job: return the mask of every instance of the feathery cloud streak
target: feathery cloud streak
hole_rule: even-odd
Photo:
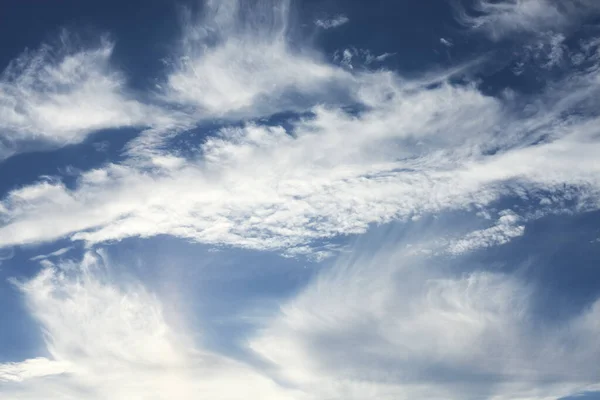
[[[432,212],[488,204],[501,196],[523,191],[532,195],[541,190],[579,192],[582,204],[594,208],[593,195],[598,192],[597,123],[592,99],[598,92],[597,65],[559,82],[536,100],[510,93],[502,97],[485,96],[472,84],[449,83],[453,75],[422,81],[408,81],[389,71],[359,71],[354,74],[287,47],[287,2],[269,10],[267,2],[240,21],[244,2],[209,2],[201,24],[186,24],[180,54],[159,96],[165,103],[178,105],[182,118],[177,129],[172,120],[146,131],[129,145],[133,157],[124,164],[111,164],[82,174],[76,189],[68,189],[59,181],[46,181],[12,191],[0,204],[0,245],[7,246],[48,241],[67,236],[92,243],[138,236],[169,234],[206,243],[231,245],[259,249],[300,249],[317,239],[364,232],[370,225]],[[242,127],[222,128],[197,148],[194,156],[184,158],[168,147],[168,139],[208,117],[254,118],[300,107],[309,116],[289,121],[290,129],[247,121]],[[339,109],[339,104],[359,104],[362,111],[350,112]],[[343,88],[334,97],[323,95],[335,87]],[[585,116],[570,117],[574,110],[584,109]],[[109,46],[100,53],[104,61],[110,52]]]
[[[183,399],[205,396],[218,399],[238,398],[249,394],[269,399],[357,399],[374,396],[378,398],[521,399],[556,398],[594,387],[598,379],[595,363],[600,355],[599,331],[600,301],[595,301],[565,321],[540,321],[531,306],[535,286],[503,272],[468,271],[460,276],[441,266],[453,262],[464,262],[410,251],[421,243],[417,233],[409,242],[378,243],[379,249],[358,246],[320,273],[302,292],[282,305],[280,313],[261,322],[262,327],[247,340],[248,350],[265,359],[265,363],[246,364],[212,352],[190,338],[189,328],[176,324],[187,319],[176,315],[178,308],[169,307],[169,315],[160,297],[132,279],[115,279],[117,269],[102,252],[88,254],[80,261],[43,262],[45,268],[33,279],[18,283],[30,311],[43,330],[48,354],[43,357],[0,365],[1,394],[18,399],[71,399],[85,394],[89,399],[170,398],[175,394]]]
[[[105,129],[135,126],[144,127],[152,126],[167,117],[161,110],[140,103],[132,93],[128,93],[124,75],[110,65],[114,44],[104,38],[97,47],[80,49],[74,44],[75,40],[64,32],[58,45],[45,45],[36,50],[25,52],[9,64],[0,76],[0,128],[2,135],[0,142],[0,160],[23,151],[58,147],[82,142],[91,133]]]

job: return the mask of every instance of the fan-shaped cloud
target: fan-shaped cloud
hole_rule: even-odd
[[[594,367],[600,351],[597,338],[600,300],[569,320],[551,323],[538,320],[531,306],[533,286],[501,272],[470,272],[460,276],[448,274],[444,259],[413,254],[410,247],[394,244],[373,252],[373,248],[366,248],[345,257],[330,270],[325,271],[296,298],[282,307],[281,314],[265,328],[259,336],[251,340],[251,347],[278,367],[278,377],[301,387],[312,388],[318,392],[317,398],[361,399],[366,398],[395,399],[401,398],[470,399],[549,399],[573,394],[597,383],[599,375]]]
[[[335,99],[331,90],[343,92],[343,85],[350,82],[350,75],[321,61],[317,53],[291,48],[288,38],[289,1],[259,1],[252,5],[233,0],[207,2],[205,11],[201,18],[187,14],[178,51],[170,64],[171,70],[162,88],[164,100],[188,107],[198,118],[215,117],[233,118],[266,116],[282,111],[297,111],[316,103]]]
[[[183,330],[168,323],[160,300],[139,284],[112,281],[110,277],[110,265],[105,264],[101,256],[90,253],[79,263],[46,264],[46,268],[34,279],[19,284],[32,314],[43,329],[48,356],[15,363],[0,364],[0,397],[15,399],[77,399],[83,396],[88,399],[194,399],[207,397],[213,399],[230,399],[248,396],[269,399],[292,399],[290,391],[278,386],[266,376],[238,362],[195,348]]]
[[[173,307],[166,308],[160,297],[132,279],[116,279],[119,266],[111,264],[103,253],[88,253],[81,262],[44,263],[45,269],[33,279],[18,283],[30,312],[44,332],[47,355],[22,362],[0,364],[0,395],[17,399],[72,399],[84,396],[91,399],[171,398],[192,399],[203,397],[230,399],[248,396],[272,399],[361,399],[369,396],[383,399],[416,398],[477,399],[551,399],[592,388],[599,378],[595,366],[600,353],[599,332],[600,300],[563,321],[541,321],[532,308],[534,284],[501,272],[469,271],[469,265],[460,276],[447,267],[449,259],[413,253],[409,245],[419,245],[419,235],[410,235],[410,242],[377,243],[378,249],[360,246],[328,268],[324,268],[304,290],[282,305],[280,313],[269,319],[261,318],[262,328],[248,339],[247,348],[265,361],[245,364],[202,348],[177,321],[190,320]]]

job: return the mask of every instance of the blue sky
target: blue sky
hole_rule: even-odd
[[[288,399],[292,400],[413,399],[600,399],[600,149],[600,6],[593,0],[336,1],[262,0],[47,2],[25,0],[0,6],[0,399]]]

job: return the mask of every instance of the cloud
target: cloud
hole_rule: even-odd
[[[596,383],[599,377],[593,369],[600,350],[597,338],[600,300],[568,319],[553,323],[539,321],[532,305],[534,286],[502,272],[469,271],[469,266],[461,267],[462,275],[451,273],[448,259],[412,253],[407,243],[387,242],[377,249],[360,247],[325,270],[298,296],[282,306],[281,313],[250,341],[251,348],[275,365],[276,376],[301,388],[311,388],[316,398],[334,398],[355,399],[368,398],[395,399],[399,398],[494,399],[550,399],[572,394]]]
[[[306,246],[315,240],[365,232],[370,224],[378,224],[428,213],[488,204],[506,195],[533,196],[545,190],[575,197],[581,206],[594,209],[599,186],[597,158],[597,118],[562,118],[576,108],[593,106],[587,103],[599,89],[594,73],[569,78],[567,86],[555,86],[536,107],[527,117],[513,107],[528,100],[511,94],[504,98],[487,97],[473,87],[439,81],[434,85],[402,80],[388,71],[354,74],[354,95],[366,110],[354,114],[326,106],[313,107],[309,116],[289,121],[289,128],[248,123],[240,127],[226,127],[208,137],[188,159],[163,150],[150,158],[151,164],[111,164],[82,174],[74,190],[57,181],[44,181],[12,191],[1,203],[0,244],[7,246],[48,241],[67,236],[93,244],[135,236],[144,237],[168,234],[210,244],[223,244],[258,249],[289,249]]]
[[[452,47],[454,45],[452,41],[448,39],[444,38],[440,38],[440,43],[445,46],[448,47]]]
[[[597,2],[586,0],[568,0],[564,1],[546,0],[503,0],[499,1],[489,0],[478,0],[473,4],[475,13],[471,13],[461,6],[457,8],[457,15],[460,22],[472,28],[484,30],[492,39],[500,39],[508,35],[521,32],[537,33],[546,30],[561,30],[588,17],[600,9]]]
[[[0,76],[0,128],[2,135],[0,142],[0,160],[23,151],[60,147],[81,142],[93,132],[105,129],[135,126],[147,127],[157,123],[163,113],[159,110],[143,104],[136,100],[133,94],[128,94],[124,75],[110,65],[114,44],[105,39],[96,47],[82,48],[65,32],[58,45],[45,45],[34,51],[27,51],[10,63]]]
[[[129,144],[129,158],[120,164],[109,164],[81,173],[74,187],[52,178],[13,190],[0,203],[0,247],[51,241],[65,236],[88,244],[165,234],[210,244],[279,251],[292,255],[310,249],[313,243],[339,236],[364,233],[371,225],[417,217],[423,214],[488,205],[506,196],[546,196],[548,192],[574,200],[574,205],[552,204],[545,209],[596,209],[600,184],[596,160],[598,124],[594,100],[600,92],[597,61],[554,83],[536,99],[508,91],[496,97],[483,94],[475,84],[461,82],[468,72],[447,72],[409,80],[385,70],[350,71],[324,62],[315,54],[288,45],[288,5],[265,3],[249,12],[243,2],[209,2],[200,20],[188,14],[177,56],[171,60],[169,72],[154,101],[166,107],[158,121]],[[169,141],[192,130],[203,121],[219,118],[222,124],[197,145],[182,152]],[[296,113],[280,125],[260,118],[284,111]],[[520,231],[501,226],[494,228],[513,238]],[[106,64],[111,49],[110,45],[96,55]],[[498,231],[487,231],[468,240],[480,241]],[[73,87],[85,87],[87,77]]]
[[[295,36],[293,30],[289,27],[290,7],[289,1],[262,0],[252,4],[238,0],[206,1],[201,14],[196,14],[188,10],[182,14],[182,33],[173,53],[166,61],[166,76],[158,80],[157,89],[152,98],[153,102],[169,110],[170,119],[166,123],[145,131],[127,146],[129,156],[139,159],[145,159],[158,153],[157,149],[168,147],[170,139],[192,129],[203,122],[252,120],[285,112],[304,112],[317,104],[350,102],[355,83],[349,73],[326,62],[323,56],[308,46],[294,42],[290,38]]]
[[[281,249],[304,245],[315,239],[364,232],[370,223],[381,223],[422,211],[433,210],[453,204],[454,193],[445,193],[447,174],[436,177],[421,169],[418,153],[432,152],[433,158],[426,162],[446,164],[447,160],[439,159],[442,143],[427,143],[438,130],[457,129],[464,137],[475,136],[478,119],[491,128],[497,117],[498,104],[473,90],[445,85],[436,90],[411,93],[395,86],[388,73],[376,76],[377,81],[361,89],[364,102],[377,108],[359,117],[325,107],[313,108],[313,116],[297,121],[289,134],[283,128],[249,124],[241,128],[224,128],[200,147],[197,158],[184,160],[173,156],[157,158],[153,171],[126,165],[111,165],[83,174],[74,190],[67,189],[60,181],[47,181],[12,191],[2,204],[5,224],[0,230],[0,242],[5,245],[45,241],[77,232],[73,239],[82,239],[92,243],[134,236],[144,237],[166,233],[207,243],[224,244],[263,249]],[[438,180],[442,181],[439,198],[435,200],[429,197]],[[387,93],[396,98],[383,106],[383,97]],[[449,136],[443,140],[449,143],[461,140]]]
[[[338,15],[330,19],[319,19],[315,20],[315,25],[320,28],[325,29],[333,29],[348,23],[350,21],[348,17],[344,15]]]
[[[31,258],[30,260],[33,261],[39,261],[44,260],[49,258],[58,257],[62,256],[67,253],[73,249],[72,245],[71,247],[67,247],[61,248],[55,251],[48,254],[39,255]]]
[[[233,0],[207,2],[204,14],[200,17],[189,14],[184,18],[183,35],[177,52],[169,64],[170,72],[161,87],[162,99],[186,108],[197,118],[250,118],[270,115],[282,111],[297,111],[320,102],[336,99],[333,95],[337,91],[343,93],[343,86],[351,80],[348,74],[325,63],[314,52],[290,48],[288,38],[289,1],[271,1],[261,2],[253,8],[244,2]]]
[[[590,389],[599,379],[594,367],[600,354],[600,299],[560,321],[542,320],[533,308],[536,285],[498,269],[492,272],[474,270],[465,260],[411,252],[431,235],[438,237],[437,227],[403,235],[408,239],[398,241],[394,235],[366,239],[354,246],[351,252],[321,270],[303,290],[282,304],[279,313],[258,319],[261,327],[239,344],[260,360],[248,364],[208,350],[202,344],[202,327],[186,326],[191,317],[178,314],[182,311],[126,274],[126,266],[112,262],[102,250],[90,251],[79,261],[43,262],[43,271],[29,280],[17,282],[28,309],[44,334],[45,354],[29,360],[0,364],[0,396],[18,400],[41,398],[53,399],[133,399],[199,398],[226,399],[245,397],[298,400],[383,398],[510,399],[552,399]]]
[[[525,228],[521,223],[521,217],[510,210],[505,210],[500,213],[500,217],[495,225],[485,229],[473,231],[462,238],[448,245],[447,251],[452,254],[462,254],[477,249],[490,247],[507,243],[511,240],[524,234]]]
[[[469,76],[474,64],[410,79],[370,65],[389,57],[351,48],[333,57],[341,67],[297,43],[292,44],[288,2],[246,2],[209,0],[200,18],[188,13],[176,53],[167,63],[167,74],[145,104],[127,90],[124,76],[109,65],[113,45],[106,41],[94,49],[72,51],[47,48],[21,56],[5,71],[0,84],[0,126],[7,130],[6,156],[39,142],[54,146],[80,142],[93,131],[124,126],[138,126],[143,132],[128,145],[124,160],[81,172],[73,185],[51,176],[10,191],[0,203],[0,248],[54,241],[61,238],[85,242],[89,251],[80,262],[62,259],[71,246],[37,258],[44,268],[35,278],[16,283],[42,332],[46,353],[28,360],[0,364],[0,395],[18,399],[231,399],[244,398],[310,400],[333,399],[549,399],[576,393],[597,384],[596,364],[600,356],[600,299],[559,323],[541,320],[533,308],[535,285],[501,271],[478,271],[461,257],[475,250],[506,243],[524,234],[526,222],[548,213],[596,210],[600,205],[600,138],[598,61],[592,43],[583,63],[535,97],[507,91],[496,96],[486,95]],[[458,211],[485,215],[491,222],[465,233],[459,230],[412,237],[411,243],[378,241],[378,249],[358,247],[322,270],[271,319],[261,319],[262,329],[247,336],[247,351],[265,362],[249,365],[206,349],[181,322],[186,319],[140,282],[123,277],[96,245],[133,237],[168,235],[207,244],[277,251],[289,256],[307,254],[319,261],[339,250],[327,240],[366,232],[375,225]],[[581,7],[596,7],[590,2],[572,0],[566,10],[547,0],[480,2],[481,16],[464,20],[496,37],[566,21]],[[552,34],[550,51],[542,51],[547,69],[565,61],[563,34]],[[203,142],[180,149],[173,140],[199,132]],[[516,211],[499,206],[508,196],[529,203]],[[208,133],[198,127],[210,120],[218,126]],[[324,30],[343,23],[322,20]],[[457,274],[453,263],[466,262]],[[277,115],[290,110],[294,117]]]
[[[65,262],[55,265],[46,262],[46,268],[30,281],[19,283],[30,312],[43,329],[48,356],[15,363],[0,364],[0,396],[13,399],[74,399],[84,397],[88,399],[195,399],[200,398],[229,399],[247,396],[269,399],[291,399],[292,391],[279,387],[266,376],[238,362],[196,348],[182,328],[168,322],[163,306],[157,297],[138,283],[111,280],[115,269],[101,254],[88,253],[81,262]]]
[[[342,66],[351,70],[358,66],[361,67],[369,67],[383,62],[387,59],[395,55],[395,53],[384,53],[376,56],[367,50],[352,47],[339,51],[334,52],[333,60]]]
[[[527,219],[511,210],[507,209],[497,213],[496,220],[491,223],[492,217],[489,211],[480,211],[474,214],[478,219],[478,224],[468,225],[448,231],[439,227],[434,229],[435,234],[414,244],[407,244],[410,254],[415,255],[444,257],[445,256],[455,257],[470,253],[474,251],[502,245],[510,242],[514,239],[524,235]],[[533,220],[546,215],[548,211],[535,210],[538,214],[530,215],[529,219]],[[463,215],[457,224],[463,224],[467,218]],[[488,207],[483,207],[484,210]]]
[[[0,382],[22,382],[29,379],[62,374],[68,371],[69,367],[69,363],[52,361],[46,358],[36,358],[23,361],[23,362],[0,364]]]

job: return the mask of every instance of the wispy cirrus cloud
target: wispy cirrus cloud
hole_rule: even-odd
[[[122,75],[112,72],[108,63],[113,46],[106,42],[99,50],[67,57],[49,65],[44,52],[34,61],[24,61],[10,80],[24,99],[50,98],[47,104],[63,104],[52,115],[86,116],[78,107],[105,110],[98,118],[65,118],[75,124],[48,126],[53,129],[51,136],[80,140],[92,130],[107,126],[130,125],[143,120],[151,127],[129,144],[131,158],[122,164],[111,164],[82,174],[74,190],[55,179],[12,190],[0,204],[0,245],[7,246],[48,241],[69,235],[93,243],[130,237],[169,234],[202,242],[265,249],[303,248],[314,240],[364,232],[370,224],[411,217],[423,213],[489,203],[504,194],[519,191],[586,189],[580,193],[588,204],[598,186],[594,161],[596,120],[590,100],[598,90],[595,67],[556,83],[539,101],[512,94],[498,97],[485,96],[475,85],[451,83],[452,74],[422,81],[406,80],[389,71],[362,71],[353,73],[325,63],[314,54],[291,48],[287,39],[288,4],[284,2],[247,13],[242,2],[209,2],[200,22],[188,15],[179,49],[156,101],[178,106],[157,111],[151,124],[145,120],[151,108],[124,97]],[[169,140],[208,118],[253,119],[292,109],[308,116],[287,121],[289,127],[267,126],[255,120],[236,128],[221,128],[185,158],[167,145]],[[583,108],[588,112],[584,118],[568,116],[571,111]],[[94,89],[93,99],[80,99],[72,109],[70,103]],[[359,106],[361,111],[339,110],[340,104]],[[515,110],[514,104],[521,104],[527,111]],[[36,122],[34,111],[26,116]],[[578,168],[570,167],[576,157]]]
[[[54,361],[47,358],[41,358],[30,359],[20,362],[13,362],[0,364],[0,382],[21,382],[36,378],[41,378],[56,375],[60,375],[69,371],[70,365],[68,362]]]
[[[590,94],[598,90],[592,74],[568,81],[571,92],[554,88],[537,112],[524,120],[511,106],[518,98],[501,99],[485,96],[472,86],[455,86],[442,81],[435,89],[406,83],[387,71],[357,75],[354,95],[367,109],[355,115],[328,107],[312,108],[312,115],[292,122],[288,132],[283,127],[248,124],[239,128],[224,128],[204,142],[191,159],[162,151],[144,166],[111,164],[82,174],[74,190],[57,181],[47,181],[12,191],[1,204],[4,226],[0,228],[1,243],[6,246],[47,241],[66,236],[93,243],[127,238],[169,234],[211,244],[224,244],[259,249],[287,249],[304,246],[315,240],[365,232],[369,224],[386,222],[426,213],[489,204],[504,195],[522,192],[535,196],[537,191],[572,191],[587,207],[596,208],[593,198],[598,191],[597,166],[595,162],[597,125],[595,117],[562,119],[570,109],[585,104]]]
[[[69,189],[60,181],[52,180],[20,188],[10,193],[2,204],[3,227],[1,243],[7,245],[46,241],[67,235],[93,243],[135,236],[147,237],[159,234],[171,234],[207,243],[296,252],[315,239],[362,232],[372,223],[384,222],[415,211],[411,206],[399,207],[404,200],[388,200],[410,189],[413,176],[406,176],[407,181],[394,183],[402,173],[400,169],[413,167],[397,158],[412,158],[416,142],[452,124],[465,135],[474,134],[472,120],[489,116],[489,124],[498,117],[498,102],[466,87],[454,87],[445,83],[435,90],[423,90],[424,84],[403,81],[393,73],[384,71],[355,74],[289,48],[286,39],[286,2],[275,8],[259,8],[240,20],[241,6],[238,2],[208,3],[202,23],[185,25],[181,48],[181,63],[175,63],[163,91],[162,101],[183,106],[183,129],[148,129],[129,145],[133,157],[122,165],[112,164],[82,174],[75,190]],[[223,128],[195,149],[196,156],[186,158],[168,150],[165,140],[194,126],[194,122],[217,116],[254,118],[290,109],[307,113],[307,117],[290,121],[290,132],[279,126],[266,126],[259,121],[247,123],[238,128]],[[344,104],[358,103],[366,109],[363,115],[336,109],[342,98]],[[396,155],[388,145],[400,150],[402,141],[409,145]],[[458,97],[465,101],[452,103],[449,99]],[[190,84],[176,85],[181,78]],[[331,89],[342,83],[339,93]],[[441,118],[432,118],[434,108]],[[291,94],[292,104],[284,101]],[[442,147],[432,144],[433,151]],[[137,156],[145,159],[140,165]]]
[[[194,128],[200,123],[209,121],[235,122],[269,117],[278,113],[287,112],[302,113],[319,104],[327,103],[344,104],[351,101],[352,88],[356,85],[349,73],[326,62],[323,56],[311,48],[291,41],[295,34],[289,26],[290,1],[260,1],[252,5],[241,0],[206,1],[202,13],[184,12],[181,19],[181,36],[172,55],[166,60],[166,75],[158,80],[157,91],[152,97],[152,101],[168,108],[172,119],[167,123],[145,131],[128,145],[128,153],[134,158],[146,158],[150,155],[157,155],[156,150],[166,148],[170,139]]]
[[[498,116],[499,104],[473,90],[442,85],[438,90],[410,92],[397,86],[392,75],[386,73],[369,78],[372,84],[361,89],[364,102],[374,107],[373,111],[357,116],[322,107],[313,109],[313,116],[297,121],[292,132],[287,132],[281,127],[268,127],[250,124],[241,128],[226,128],[199,147],[197,159],[183,159],[172,156],[158,157],[152,174],[133,166],[111,165],[82,175],[78,187],[72,192],[60,182],[44,182],[14,191],[2,202],[6,224],[0,231],[3,243],[10,244],[43,241],[78,232],[74,238],[94,242],[167,233],[213,244],[224,244],[263,249],[283,249],[304,245],[315,239],[362,232],[372,223],[379,223],[469,201],[469,189],[455,193],[448,187],[449,174],[420,168],[422,162],[458,167],[452,160],[440,158],[442,143],[428,142],[438,129],[462,129],[460,136],[476,135],[472,128],[480,128],[474,121],[479,120],[490,128]],[[432,199],[430,190],[440,190],[438,199]],[[443,141],[458,143],[462,139],[449,137]],[[384,100],[386,93],[392,94],[395,100]],[[431,110],[444,117],[432,119]],[[420,146],[414,146],[418,140],[425,142]],[[450,102],[460,97],[463,102]]]
[[[96,47],[82,48],[65,32],[56,45],[45,45],[36,50],[25,52],[10,63],[0,76],[0,128],[2,135],[0,142],[0,160],[17,153],[33,149],[54,148],[82,142],[93,132],[105,129],[135,126],[146,127],[156,124],[162,117],[167,118],[162,111],[139,102],[133,93],[128,93],[125,76],[111,65],[110,60],[115,45],[106,38]]]
[[[278,386],[264,374],[234,360],[196,348],[184,331],[170,323],[158,298],[139,284],[113,280],[110,273],[113,266],[100,254],[89,253],[79,262],[45,263],[45,268],[34,279],[18,283],[32,315],[43,330],[48,356],[17,362],[0,364],[0,396],[16,399],[75,399],[84,396],[89,399],[173,398],[188,399],[207,397],[218,399],[240,398],[248,395],[270,399],[294,399],[303,397],[292,397],[293,390]]]
[[[478,29],[484,29],[494,38],[500,38],[507,34],[522,31],[530,31],[550,26],[562,26],[569,20],[557,7],[558,2],[551,0],[518,0],[498,1],[480,0],[475,3],[475,9],[479,15],[473,16],[468,15],[464,10],[461,10],[459,20],[468,26]]]
[[[315,25],[320,28],[325,29],[332,29],[347,24],[351,20],[346,16],[341,14],[329,19],[319,19],[315,20]]]
[[[493,97],[485,93],[466,67],[408,79],[394,72],[366,68],[377,59],[368,52],[350,49],[338,56],[341,67],[326,62],[324,55],[291,40],[288,2],[208,1],[201,17],[187,15],[175,54],[167,62],[167,71],[153,95],[137,96],[128,91],[124,76],[109,65],[113,44],[104,41],[97,49],[54,53],[48,48],[24,55],[7,69],[0,85],[0,114],[9,133],[7,149],[20,151],[20,143],[43,142],[56,146],[80,142],[94,130],[134,125],[144,131],[127,146],[124,160],[79,173],[75,184],[51,177],[11,190],[0,203],[0,248],[68,239],[85,242],[90,252],[80,261],[57,261],[72,247],[34,258],[44,267],[36,277],[17,282],[31,315],[44,333],[45,354],[28,360],[0,364],[0,394],[17,399],[253,398],[298,400],[431,398],[458,399],[550,399],[587,389],[598,383],[600,302],[594,301],[558,323],[542,321],[534,309],[535,285],[505,271],[482,271],[462,257],[475,250],[505,244],[524,234],[526,222],[548,213],[598,210],[600,187],[598,100],[600,92],[596,43],[580,54],[581,63],[533,97],[508,90]],[[378,243],[379,248],[358,248],[319,271],[311,283],[283,303],[273,318],[260,318],[260,330],[246,333],[244,351],[261,361],[249,364],[216,353],[195,342],[189,329],[176,323],[186,318],[168,313],[160,296],[133,279],[115,279],[115,267],[94,247],[129,238],[168,235],[205,244],[275,251],[288,255],[330,256],[329,239],[368,232],[375,225],[458,211],[489,216],[490,222],[469,231],[450,229],[411,236],[412,242]],[[555,24],[560,28],[578,18],[577,10],[597,7],[591,2],[572,0],[563,8],[550,0],[482,1],[477,17],[465,16],[466,22],[496,37]],[[563,34],[551,34],[551,49],[531,58],[557,66],[574,54],[562,53]],[[205,121],[218,122],[198,143],[179,149],[174,139],[193,133]],[[530,200],[532,212],[496,206],[508,197]],[[320,23],[326,29],[348,22],[342,18]],[[352,57],[365,58],[365,68],[352,68]],[[459,273],[450,267],[464,261]]]
[[[538,321],[532,306],[533,286],[501,271],[491,272],[476,271],[455,275],[448,272],[448,259],[412,253],[411,246],[381,245],[379,251],[368,247],[356,251],[338,261],[332,269],[325,271],[296,298],[282,306],[281,313],[249,342],[252,348],[277,366],[277,376],[300,387],[315,388],[318,398],[369,398],[528,399],[558,398],[582,391],[596,384],[599,376],[592,370],[600,348],[592,332],[598,332],[599,300],[566,321],[551,323]],[[411,234],[411,244],[418,246],[419,240]]]
[[[250,394],[266,398],[299,400],[376,398],[521,399],[558,398],[594,387],[598,377],[594,367],[600,352],[598,340],[600,303],[596,301],[562,321],[541,321],[533,308],[535,284],[502,271],[479,271],[465,264],[455,273],[449,264],[465,262],[410,251],[433,231],[410,234],[401,243],[386,237],[356,245],[350,253],[326,267],[298,294],[282,304],[280,313],[258,320],[260,329],[246,338],[247,350],[263,361],[247,364],[205,349],[180,322],[190,319],[175,313],[182,311],[163,302],[160,296],[132,279],[118,278],[121,267],[110,261],[102,252],[90,252],[80,261],[44,262],[44,269],[35,278],[17,283],[30,312],[43,331],[47,354],[31,360],[0,364],[0,395],[21,399],[71,399],[85,394],[89,399],[170,398],[175,394],[183,399],[207,396],[218,399],[236,398]],[[202,330],[194,326],[194,337],[201,336]]]
[[[586,0],[568,0],[564,1],[548,0],[477,0],[473,5],[473,10],[470,12],[465,9],[462,3],[457,2],[457,10],[458,20],[470,28],[481,29],[488,33],[493,39],[499,39],[511,34],[522,32],[537,33],[547,30],[559,30],[564,29],[582,19],[586,18],[600,10],[597,2]]]
[[[242,2],[209,2],[199,24],[189,15],[178,55],[159,95],[161,101],[181,107],[129,144],[131,160],[82,173],[74,190],[54,179],[11,191],[1,203],[0,244],[7,246],[48,241],[67,236],[92,243],[128,238],[169,234],[207,243],[296,252],[316,240],[364,232],[371,225],[422,214],[492,202],[506,193],[583,189],[580,195],[587,203],[599,189],[594,159],[596,122],[589,99],[600,89],[592,68],[555,84],[531,106],[527,97],[509,94],[503,97],[485,96],[475,85],[450,83],[452,74],[424,80],[406,80],[389,71],[363,71],[352,73],[287,46],[287,2],[273,8],[261,7],[241,17],[245,10]],[[306,116],[288,121],[288,128],[248,121],[240,127],[222,128],[192,151],[195,155],[186,158],[169,149],[168,140],[207,118],[256,118],[287,110],[304,111]],[[570,111],[583,107],[590,112],[586,118],[569,118]],[[359,105],[362,111],[338,110],[340,103]],[[105,69],[111,46],[99,53]],[[514,108],[514,104],[522,104],[527,113]],[[114,84],[115,93],[120,93],[121,86]],[[335,87],[341,88],[337,94],[330,95]],[[578,168],[571,167],[576,157]]]
[[[201,17],[186,13],[179,48],[169,64],[170,70],[162,86],[162,99],[186,107],[197,118],[252,118],[266,116],[283,111],[299,111],[318,103],[335,100],[333,89],[343,93],[343,85],[351,82],[351,77],[343,71],[325,63],[318,54],[307,49],[303,50],[291,48],[288,37],[289,1],[258,3],[254,9],[243,2],[229,0],[220,2],[208,1]]]
[[[458,239],[449,241],[446,245],[446,251],[451,254],[463,254],[478,249],[491,247],[504,244],[509,242],[514,238],[522,236],[525,230],[523,218],[511,210],[504,210],[499,213],[499,219],[491,226],[486,228],[473,231]]]

